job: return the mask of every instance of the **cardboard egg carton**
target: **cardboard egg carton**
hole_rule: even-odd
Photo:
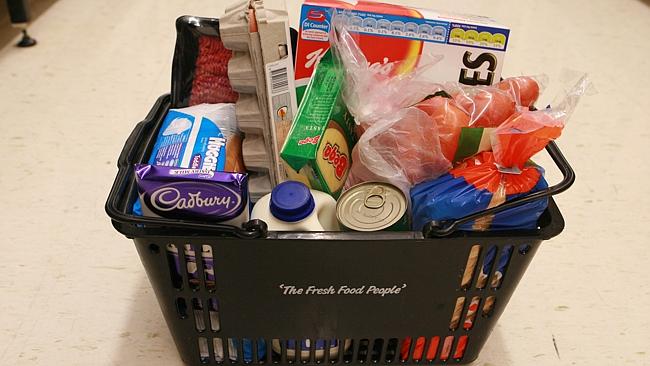
[[[276,185],[286,179],[286,171],[279,153],[290,126],[297,107],[295,91],[291,44],[287,13],[283,11],[266,9],[262,0],[244,0],[227,7],[225,15],[220,19],[220,34],[225,47],[233,51],[233,55],[228,65],[228,74],[232,88],[240,94],[236,109],[239,127],[245,134],[242,150],[246,167],[251,173],[249,188],[253,201],[268,193]]]

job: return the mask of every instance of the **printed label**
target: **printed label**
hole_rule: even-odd
[[[325,146],[323,153],[323,159],[335,167],[335,175],[337,179],[341,180],[343,177],[348,165],[348,157],[344,154],[339,151],[339,146],[336,144],[333,145],[328,142]]]
[[[349,161],[350,151],[345,136],[341,127],[336,122],[331,122],[323,135],[320,145],[317,152],[317,166],[322,180],[328,188],[328,192],[337,193],[341,190],[346,179],[349,168]]]
[[[149,200],[149,206],[156,212],[187,211],[196,212],[200,212],[204,215],[219,215],[225,217],[233,216],[241,212],[243,207],[242,202],[242,196],[230,188],[223,185],[217,185],[213,183],[187,182],[177,182],[160,187],[151,192]],[[205,169],[200,172],[207,172]]]
[[[378,296],[382,297],[401,294],[407,288],[407,284],[403,283],[387,287],[378,286],[373,284],[357,286],[343,285],[336,286],[332,285],[324,287],[320,286],[310,285],[302,287],[301,286],[281,284],[277,287],[280,289],[282,295],[291,296],[299,296],[303,295],[310,296],[345,295],[365,295]]]
[[[278,152],[284,144],[288,134],[297,109],[296,89],[295,89],[293,64],[290,56],[291,52],[291,48],[288,44],[286,48],[287,53],[280,60],[265,64],[266,81],[268,96],[269,113],[273,124],[272,131],[274,144],[273,149]],[[287,174],[284,164],[277,159],[276,168],[276,172],[280,181],[286,180]]]
[[[306,18],[301,25],[301,38],[305,40],[324,42],[328,42],[329,40],[330,23],[328,19],[328,15],[326,11],[321,9],[312,9],[307,12]]]
[[[310,144],[313,145],[317,145],[319,141],[321,136],[319,135],[311,137],[307,137],[303,139],[298,141],[298,146]]]

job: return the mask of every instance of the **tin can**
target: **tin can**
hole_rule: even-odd
[[[349,230],[366,232],[383,230],[396,231],[410,231],[408,212],[408,202],[403,192],[391,184],[379,182],[365,182],[354,186],[344,192],[339,199],[337,205],[337,218],[341,225]]]

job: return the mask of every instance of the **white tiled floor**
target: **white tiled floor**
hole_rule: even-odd
[[[116,171],[114,162],[132,126],[143,118],[157,96],[169,90],[170,64],[175,39],[174,20],[180,14],[219,16],[225,5],[223,0],[168,1],[144,0],[60,0],[33,24],[30,31],[40,44],[31,50],[6,47],[0,51],[0,229],[2,239],[0,261],[0,365],[181,365],[132,243],[114,231],[102,207]],[[557,199],[568,225],[563,235],[543,244],[476,365],[650,365],[649,209],[647,147],[650,142],[648,111],[650,76],[650,9],[648,3],[636,0],[516,1],[481,2],[444,0],[434,2],[437,8],[495,16],[513,28],[504,75],[547,73],[556,81],[563,66],[589,72],[600,94],[584,99],[559,143],[579,175],[575,187]],[[289,0],[289,9],[297,14],[299,1]],[[423,0],[403,2],[424,6],[433,2]]]

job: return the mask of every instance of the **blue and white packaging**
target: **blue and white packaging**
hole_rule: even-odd
[[[241,155],[241,138],[237,123],[234,104],[202,104],[182,109],[170,109],[161,127],[149,161],[150,165],[165,166],[216,171],[239,172],[245,172]]]
[[[242,153],[242,137],[238,127],[235,110],[235,104],[223,104],[202,104],[180,109],[170,109],[167,114],[161,126],[148,162],[149,165],[194,169],[210,172],[222,171],[236,173],[246,173]],[[142,208],[140,202],[136,201],[133,207],[133,214],[142,215]]]

